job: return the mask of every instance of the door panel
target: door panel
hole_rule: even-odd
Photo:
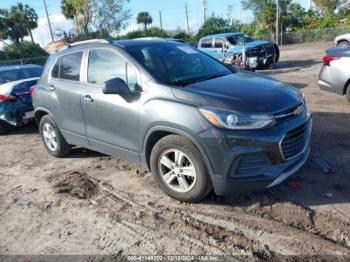
[[[68,143],[81,146],[88,146],[88,142],[86,136],[86,129],[81,100],[81,95],[84,91],[85,85],[80,81],[81,69],[82,52],[75,52],[77,53],[68,54],[59,59],[52,72],[52,77],[49,83],[49,89],[51,100],[49,107],[55,118],[57,124]]]
[[[89,55],[89,59],[86,70],[88,83],[82,98],[83,111],[86,123],[87,136],[92,147],[99,151],[113,155],[117,155],[123,158],[134,161],[139,161],[139,121],[138,117],[139,105],[139,98],[132,101],[125,100],[122,96],[114,94],[103,94],[102,89],[102,84],[106,81],[118,77],[124,80],[132,91],[136,90],[137,83],[139,76],[134,73],[127,77],[127,72],[135,72],[135,69],[129,70],[125,60],[113,50],[109,49],[91,49]],[[136,94],[140,97],[140,92]]]
[[[135,161],[139,161],[139,144],[138,135],[139,131],[138,118],[138,114],[139,102],[134,102],[130,103],[124,100],[121,96],[111,94],[107,95],[102,93],[102,89],[99,87],[90,85],[86,87],[86,91],[84,96],[82,96],[83,102],[83,109],[85,118],[87,125],[87,136],[92,147],[99,151],[113,155],[117,155],[124,158]],[[85,95],[89,96],[89,100],[85,98]]]

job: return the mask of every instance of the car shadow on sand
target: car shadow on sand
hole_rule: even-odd
[[[39,132],[37,128],[34,123],[35,122],[30,122],[32,123],[28,123],[27,125],[15,127],[14,126],[10,126],[8,132],[2,136],[5,136],[10,135],[8,136],[17,135],[23,135],[32,134],[36,133],[39,134]]]
[[[269,69],[258,71],[261,73],[269,75],[276,75],[285,73],[289,72],[298,71],[307,68],[311,67],[318,64],[321,65],[321,61],[319,60],[308,59],[304,60],[284,60],[280,61],[271,68]]]

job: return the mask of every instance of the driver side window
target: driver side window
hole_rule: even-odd
[[[105,82],[114,78],[120,78],[124,80],[128,84],[130,91],[136,91],[137,87],[137,75],[134,69],[128,65],[124,59],[113,51],[106,49],[94,49],[89,52],[88,67],[87,77],[88,83],[100,85],[103,85]]]

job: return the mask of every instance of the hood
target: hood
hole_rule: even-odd
[[[302,102],[302,94],[298,89],[268,77],[265,77],[255,73],[238,72],[233,74],[193,84],[180,88],[173,88],[174,95],[181,100],[203,106],[208,106],[245,113],[267,113],[271,114],[281,112],[296,106]]]
[[[259,46],[268,44],[272,44],[271,42],[262,40],[256,40],[245,44],[245,48],[247,49],[251,48],[255,48]],[[238,44],[234,46],[230,49],[236,53],[238,52],[238,53],[242,52],[243,45],[242,44]]]

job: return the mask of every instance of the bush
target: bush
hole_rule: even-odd
[[[9,45],[4,48],[3,53],[4,60],[19,59],[24,58],[37,57],[44,56],[48,56],[48,53],[37,44],[30,42],[22,42],[20,46],[21,47],[19,47],[14,44]],[[22,50],[22,55],[21,53]]]

